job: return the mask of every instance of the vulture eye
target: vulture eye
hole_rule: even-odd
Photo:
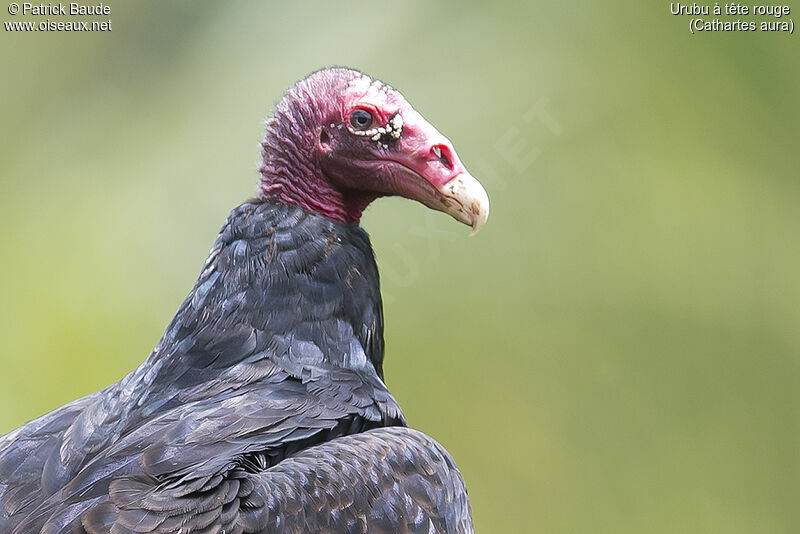
[[[372,114],[368,111],[364,109],[358,108],[352,112],[350,118],[350,122],[353,127],[358,130],[365,130],[369,128],[372,124],[374,119]]]

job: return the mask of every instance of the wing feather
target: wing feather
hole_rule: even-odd
[[[387,427],[343,437],[308,448],[268,469],[254,473],[235,468],[214,479],[214,483],[186,494],[182,488],[161,484],[154,478],[123,477],[111,483],[110,501],[93,507],[80,520],[88,533],[126,532],[157,533],[194,532],[244,533],[358,532],[376,534],[401,533],[435,533],[464,534],[472,532],[469,506],[463,480],[451,457],[438,443],[420,432],[402,427]]]

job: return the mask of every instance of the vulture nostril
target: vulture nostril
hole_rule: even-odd
[[[442,145],[436,145],[431,148],[433,153],[446,168],[452,169],[452,164],[447,156],[447,150],[442,150]]]

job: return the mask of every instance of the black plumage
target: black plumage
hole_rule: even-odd
[[[378,275],[367,234],[355,224],[337,222],[286,204],[253,201],[236,208],[227,220],[194,287],[146,362],[118,383],[48,414],[0,438],[0,532],[180,532],[286,532],[470,532],[469,509],[462,481],[450,456],[431,439],[406,427],[402,412],[382,381],[383,325]]]
[[[383,382],[383,315],[378,272],[367,233],[357,225],[362,211],[374,199],[394,193],[449,214],[478,230],[488,218],[488,198],[479,183],[466,172],[448,140],[429,124],[395,90],[357,71],[339,68],[315,72],[289,90],[270,119],[262,146],[260,197],[232,210],[193,288],[147,360],[118,383],[62,407],[0,438],[0,534],[200,533],[217,534],[314,532],[464,534],[472,532],[469,504],[461,475],[447,452],[431,438],[407,428],[403,413]]]

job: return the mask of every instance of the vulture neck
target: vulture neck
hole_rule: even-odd
[[[171,379],[175,380],[176,368],[233,368],[242,363],[271,359],[292,374],[317,373],[336,368],[346,368],[382,379],[383,343],[383,316],[377,267],[367,234],[357,224],[341,223],[283,202],[250,201],[234,209],[223,227],[195,285],[165,333],[152,357],[171,361]],[[176,347],[176,351],[162,351],[160,347]]]
[[[265,201],[272,202],[276,201],[294,205],[310,212],[318,213],[332,220],[340,222],[359,222],[361,213],[348,208],[348,203],[344,193],[325,180],[321,175],[321,171],[313,165],[306,163],[298,166],[297,162],[289,168],[283,156],[277,155],[270,151],[265,154],[260,168],[261,178],[259,185],[260,189],[260,198]]]
[[[262,160],[259,170],[261,177],[259,185],[261,200],[285,202],[302,208],[307,211],[320,214],[332,220],[345,223],[359,223],[362,213],[369,203],[377,198],[376,194],[354,190],[344,190],[331,183],[325,175],[316,159],[316,133],[306,126],[317,119],[305,116],[314,112],[309,109],[291,109],[287,103],[277,108],[275,116],[267,121],[266,135],[261,143],[262,149],[261,154]],[[295,107],[302,105],[294,102]]]

